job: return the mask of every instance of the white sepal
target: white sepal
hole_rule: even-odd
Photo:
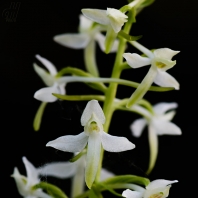
[[[97,100],[92,100],[88,102],[85,108],[81,117],[81,125],[84,126],[85,126],[91,117],[93,113],[95,114],[101,123],[102,124],[106,123],[105,122],[105,117],[102,109],[99,104]]]
[[[83,14],[83,15],[87,17],[87,18],[100,24],[107,25],[109,24],[109,18],[107,16],[107,12],[106,10],[94,9],[83,9],[81,10]]]
[[[133,53],[124,53],[123,56],[126,60],[129,66],[131,66],[133,68],[137,68],[149,65],[151,64],[151,59],[146,57],[143,57],[135,53],[131,54]]]
[[[176,79],[166,72],[164,71],[158,70],[157,74],[154,80],[154,84],[155,83],[160,86],[165,87],[173,87],[177,90],[179,90],[179,86],[180,86],[178,82],[177,83]]]
[[[75,49],[82,49],[86,47],[90,41],[90,36],[86,33],[79,33],[77,34],[64,34],[58,35],[54,37],[54,41],[66,47],[69,47]]]
[[[143,118],[142,118],[135,120],[130,126],[130,128],[132,132],[133,136],[138,137],[140,137],[147,123],[147,121]]]
[[[128,198],[142,198],[143,197],[143,193],[135,191],[132,191],[128,189],[124,191],[123,190],[122,196]]]
[[[48,60],[44,58],[39,55],[36,55],[36,57],[48,70],[52,76],[55,76],[57,73],[56,67],[55,67],[53,63],[52,63]]]

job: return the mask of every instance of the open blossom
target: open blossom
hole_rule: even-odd
[[[89,48],[93,41],[97,41],[102,51],[104,51],[105,45],[104,47],[105,36],[99,32],[106,30],[103,27],[99,26],[93,26],[93,22],[82,15],[79,16],[80,20],[79,33],[68,33],[57,35],[54,37],[54,41],[64,46],[76,49],[80,49]],[[117,49],[118,42],[115,42],[115,44],[111,52],[115,52]]]
[[[84,131],[78,135],[68,135],[60,137],[52,141],[48,142],[46,146],[50,146],[55,148],[59,150],[70,152],[78,152],[82,151],[87,144],[86,170],[85,168],[85,182],[90,189],[95,179],[98,168],[100,157],[101,149],[101,145],[106,151],[113,152],[119,152],[133,149],[136,146],[130,142],[124,137],[119,137],[110,135],[103,131],[103,125],[105,122],[105,117],[103,112],[97,100],[92,100],[87,103],[86,109],[85,108],[81,117],[81,123],[84,127]]]
[[[85,169],[86,165],[86,157],[87,156],[83,155],[77,161],[73,162],[54,162],[48,163],[45,165],[39,168],[38,171],[40,175],[57,177],[62,179],[71,178],[72,178],[72,183],[71,196],[72,198],[77,196],[81,194],[84,190],[85,185],[84,176]],[[100,181],[102,181],[110,177],[114,176],[114,174],[103,168],[101,170]]]
[[[148,171],[148,173],[151,171],[154,166],[157,157],[158,149],[158,140],[157,136],[160,135],[181,135],[181,130],[178,126],[171,122],[170,122],[173,118],[175,114],[175,111],[168,111],[177,107],[177,103],[168,103],[162,102],[164,103],[159,103],[153,106],[153,114],[147,111],[147,118],[141,118],[134,121],[130,126],[132,133],[135,137],[140,137],[146,125],[148,125],[149,138],[150,150],[150,163]],[[140,107],[138,111],[141,111]],[[146,111],[146,108],[142,110]]]
[[[35,64],[34,65],[34,69],[36,72],[41,78],[46,85],[47,87],[41,89],[35,92],[34,97],[34,98],[43,102],[54,102],[58,99],[56,97],[52,95],[52,93],[63,94],[65,94],[65,87],[66,83],[61,83],[63,84],[58,83],[56,76],[57,72],[56,68],[51,62],[44,58],[39,55],[36,55],[36,58],[46,67],[48,71],[47,71],[44,69]]]
[[[12,176],[15,180],[19,193],[19,194],[25,198],[53,198],[47,194],[40,189],[33,190],[33,188],[32,187],[40,182],[39,175],[39,173],[35,167],[24,157],[22,159],[26,169],[27,177],[20,174],[17,168],[15,166],[14,171],[14,172]]]
[[[178,182],[177,180],[171,181],[162,179],[158,179],[151,182],[146,188],[145,190],[143,187],[141,191],[139,191],[140,188],[134,191],[132,191],[128,189],[124,191],[123,190],[122,196],[128,198],[164,198],[168,197],[171,184]]]
[[[105,36],[100,32],[106,30],[106,28],[105,28],[100,25],[94,25],[93,21],[92,21],[88,19],[82,15],[80,15],[80,20],[79,33],[68,33],[57,35],[54,37],[54,41],[64,46],[69,47],[75,49],[84,49],[84,55],[85,65],[88,72],[95,76],[99,76],[99,72],[97,66],[95,55],[96,48],[95,43],[96,42],[98,43],[100,47],[103,52],[105,51]],[[117,50],[118,46],[118,42],[116,39],[113,44],[112,48],[110,52],[114,52]]]
[[[127,20],[128,16],[123,13],[119,10],[112,8],[107,8],[107,10],[93,9],[82,9],[82,13],[88,18],[100,24],[105,25],[110,25],[113,29],[115,33],[118,33],[121,29],[125,22],[127,22]]]
[[[129,101],[127,106],[130,107],[142,98],[148,90],[150,86],[151,86],[153,82],[162,87],[174,87],[177,91],[179,88],[179,83],[169,74],[166,71],[171,68],[176,64],[176,61],[171,60],[173,56],[179,53],[179,51],[174,51],[168,48],[163,48],[157,49],[152,52],[143,46],[138,43],[134,41],[133,40],[132,44],[148,56],[149,57],[143,57],[135,53],[124,53],[123,56],[126,60],[129,66],[133,68],[139,68],[147,65],[151,65],[149,71],[141,83],[136,90],[132,95]]]

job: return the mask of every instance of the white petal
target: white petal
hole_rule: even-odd
[[[27,175],[27,179],[28,181],[27,186],[29,185],[33,186],[31,185],[34,185],[39,182],[38,175],[38,173],[36,169],[33,165],[34,164],[32,164],[28,161],[26,157],[23,157],[22,159],[25,166],[26,171]]]
[[[111,26],[112,26],[113,30],[117,33],[120,31],[125,22],[127,22],[127,20],[128,16],[127,16],[119,10],[112,8],[107,8],[107,14],[109,18]]]
[[[162,103],[159,103],[153,106],[154,112],[159,115],[161,115],[165,113],[167,111],[168,111],[172,109],[174,109],[178,107],[178,104],[174,102],[169,103],[165,102],[160,102]]]
[[[36,197],[41,198],[51,198],[53,197],[40,190],[35,190],[37,191],[33,191],[35,192],[33,193],[35,197],[30,196],[29,198],[38,198]]]
[[[171,60],[173,56],[179,53],[181,51],[174,51],[168,48],[159,48],[161,49],[157,49],[153,52],[155,56],[159,58],[163,58],[166,59]]]
[[[101,140],[103,148],[104,148],[104,150],[111,152],[120,152],[133,149],[135,148],[135,145],[128,140],[127,138],[123,137],[113,136],[108,134],[104,132],[100,132],[101,136]]]
[[[87,122],[88,122],[92,115],[94,113],[97,117],[101,123],[102,124],[106,123],[105,122],[105,117],[102,109],[99,104],[97,100],[92,100],[88,102],[85,108],[81,117],[81,125],[84,126],[85,126]]]
[[[34,69],[39,76],[40,76],[44,83],[48,86],[52,86],[54,83],[54,77],[45,70],[37,65],[35,64],[33,64]]]
[[[55,76],[57,73],[56,67],[48,60],[44,58],[39,55],[36,55],[36,57],[48,70],[52,76]]]
[[[81,13],[79,17],[80,19],[80,27],[79,25],[80,32],[87,32],[91,27],[93,23],[94,22],[90,20],[85,17],[84,17]]]
[[[171,121],[175,115],[176,113],[176,111],[171,111],[169,112],[165,114],[164,114],[162,118],[167,121]]]
[[[100,47],[103,52],[105,51],[105,36],[103,34],[99,33],[98,32],[95,36],[95,39],[98,43]],[[110,52],[116,52],[118,48],[118,44],[119,44],[118,40],[115,40]]]
[[[130,126],[131,131],[133,135],[133,136],[138,137],[140,137],[147,123],[147,122],[144,118],[140,118],[140,119],[135,120]]]
[[[173,180],[173,181],[161,179],[156,179],[158,180],[155,180],[149,183],[149,185],[145,188],[148,190],[159,188],[163,187],[167,187],[166,186],[171,184],[174,183],[179,182],[177,180]]]
[[[46,146],[50,146],[59,150],[69,152],[79,152],[83,150],[86,145],[88,140],[88,136],[83,132],[77,135],[68,135],[60,137],[52,141],[48,142]]]
[[[81,10],[83,14],[83,15],[87,17],[87,18],[100,24],[107,25],[109,24],[109,17],[108,19],[106,10],[94,9],[83,9]]]
[[[135,53],[131,54],[133,53],[124,53],[123,56],[126,60],[129,66],[131,66],[133,68],[137,68],[142,67],[148,65],[152,64],[151,63],[151,59],[146,57],[142,57],[139,55]]]
[[[55,162],[49,163],[37,169],[37,170],[40,175],[47,176],[51,176],[64,179],[64,178],[68,178],[74,176],[76,172],[77,165],[77,161],[72,163],[68,162]]]
[[[58,88],[58,84],[54,84],[54,86],[50,87],[46,87],[39,90],[35,92],[34,97],[34,98],[43,102],[54,102],[58,99],[56,97],[52,95],[52,93],[56,93],[59,94],[60,92],[60,90]]]
[[[144,195],[140,192],[134,191],[132,191],[128,189],[124,191],[123,190],[122,196],[128,198],[142,198],[143,196]]]
[[[179,84],[174,77],[173,77],[169,74],[167,72],[158,70],[157,74],[154,80],[154,84],[155,83],[160,86],[165,87],[173,87],[177,90],[179,90]]]
[[[66,88],[65,90],[66,83],[61,83],[63,84],[59,84],[59,86],[60,94],[65,95],[66,93]]]
[[[102,167],[100,177],[100,181],[102,181],[114,176],[116,175],[111,172],[103,168]]]
[[[92,188],[91,187],[95,179],[98,168],[99,162],[100,161],[101,145],[100,134],[96,132],[92,132],[94,133],[90,134],[88,141],[87,157],[86,164],[87,162],[85,173],[85,180],[88,187],[88,188]]]
[[[155,128],[156,131],[158,135],[181,135],[181,130],[178,126],[171,122],[162,120],[160,119],[153,119],[152,123]]]
[[[75,49],[81,49],[85,48],[88,44],[90,40],[90,36],[86,33],[81,33],[77,34],[64,34],[58,35],[54,37],[54,41],[66,47],[69,47]]]

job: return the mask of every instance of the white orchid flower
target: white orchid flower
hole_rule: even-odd
[[[135,53],[124,53],[123,56],[126,60],[129,66],[133,68],[139,68],[147,65],[151,65],[149,71],[141,83],[136,90],[132,95],[127,105],[129,107],[131,106],[141,99],[145,94],[146,93],[153,82],[162,87],[174,87],[177,91],[179,88],[179,84],[176,80],[176,79],[166,72],[169,69],[173,67],[176,63],[177,62],[171,60],[173,56],[179,53],[179,51],[174,51],[168,48],[163,48],[157,49],[152,52],[143,46],[138,43],[134,41],[130,42],[137,48],[149,57],[143,57]]]
[[[170,122],[173,118],[175,114],[175,111],[169,111],[169,110],[177,108],[177,103],[167,103],[163,102],[157,104],[153,106],[153,114],[150,113],[150,112],[143,108],[142,109],[144,115],[146,110],[147,111],[146,116],[147,114],[146,120],[145,118],[141,118],[134,121],[130,126],[132,133],[135,137],[140,137],[146,125],[148,125],[148,130],[149,136],[148,134],[149,139],[150,151],[150,158],[149,167],[146,173],[150,173],[153,168],[155,164],[158,152],[158,140],[157,136],[160,135],[181,135],[181,130],[178,126],[171,122]],[[141,112],[141,108],[140,106],[138,110],[140,112]]]
[[[56,76],[57,72],[56,67],[48,60],[44,58],[39,55],[36,55],[36,58],[45,66],[48,71],[47,71],[44,69],[35,64],[34,65],[34,69],[36,72],[41,78],[47,87],[41,89],[35,92],[34,97],[34,98],[43,102],[54,102],[58,99],[56,97],[52,95],[52,93],[63,94],[64,96],[65,92],[65,87],[66,83],[64,83],[60,84],[57,80]]]
[[[24,157],[22,159],[26,169],[27,177],[21,175],[16,167],[14,168],[14,172],[12,176],[15,180],[19,193],[19,194],[25,198],[53,198],[47,194],[40,189],[35,190],[34,191],[33,186],[39,183],[40,182],[39,178],[39,174],[36,168]]]
[[[84,127],[84,131],[78,135],[68,135],[60,137],[52,141],[48,142],[46,146],[50,146],[55,148],[59,150],[70,152],[79,152],[83,150],[88,143],[87,152],[86,164],[85,175],[85,182],[90,189],[95,179],[98,168],[100,158],[101,148],[101,144],[105,151],[114,152],[119,152],[133,149],[136,146],[130,142],[124,137],[111,136],[103,131],[103,125],[105,122],[105,117],[103,112],[97,100],[92,100],[87,103],[86,108],[85,108],[81,117],[81,123]]]
[[[53,162],[49,163],[44,166],[39,168],[38,171],[40,175],[48,176],[52,176],[57,177],[62,179],[71,178],[72,178],[72,183],[71,196],[72,198],[77,196],[81,194],[84,190],[85,184],[84,178],[86,163],[86,159],[85,155],[82,155],[77,161],[73,162]],[[101,170],[100,181],[102,181],[110,177],[112,177],[115,175],[114,174],[103,168]]]
[[[132,191],[128,189],[124,191],[123,190],[122,196],[128,198],[164,198],[168,197],[171,184],[178,182],[177,180],[171,181],[162,179],[158,179],[151,182],[146,188],[147,189],[142,188],[141,192],[138,187],[137,191],[135,188],[135,191]]]
[[[36,58],[45,66],[48,71],[40,67],[36,64],[33,65],[35,71],[41,78],[47,87],[39,89],[39,90],[35,92],[34,97],[36,99],[42,101],[42,102],[36,113],[33,123],[34,130],[37,131],[39,130],[42,117],[44,110],[47,104],[48,103],[56,102],[57,98],[51,94],[53,93],[62,94],[64,95],[66,91],[65,90],[66,83],[65,82],[61,82],[61,84],[56,77],[57,71],[55,66],[48,60],[44,58],[39,55],[36,55]]]
[[[95,40],[99,45],[102,51],[105,51],[105,36],[99,32],[106,30],[101,26],[94,26],[92,21],[88,19],[82,15],[79,16],[80,20],[79,33],[69,33],[57,35],[54,37],[54,41],[64,46],[69,47],[75,49],[84,49],[84,58],[87,71],[91,73],[91,74],[95,76],[99,76],[99,72],[97,66],[95,58],[95,49],[96,51]],[[118,45],[118,41],[116,40],[111,50],[111,52],[116,52]]]
[[[113,29],[115,33],[118,33],[121,29],[125,22],[127,22],[127,20],[128,16],[123,13],[119,10],[112,8],[107,8],[107,10],[93,9],[82,9],[82,12],[87,18],[96,22],[103,25],[110,25]]]
[[[113,45],[115,42],[117,35],[120,31],[125,22],[127,22],[127,20],[128,16],[123,13],[119,10],[112,8],[107,8],[107,10],[93,9],[83,9],[81,10],[84,16],[93,21],[106,26],[107,27],[107,31],[105,41],[105,53],[109,54],[108,53],[112,50]]]

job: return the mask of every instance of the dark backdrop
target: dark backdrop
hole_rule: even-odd
[[[22,156],[26,156],[36,167],[52,161],[66,161],[70,159],[71,154],[44,147],[47,142],[65,134],[77,134],[83,130],[80,124],[80,116],[87,102],[58,102],[47,105],[40,131],[34,132],[32,126],[33,119],[40,102],[33,98],[33,93],[44,85],[33,69],[33,62],[37,62],[34,54],[39,54],[54,63],[58,69],[68,66],[74,66],[84,69],[82,50],[75,50],[63,47],[55,43],[52,39],[55,35],[68,32],[77,32],[81,8],[93,8],[106,9],[107,7],[120,8],[126,1],[115,1],[111,0],[105,1],[63,1],[59,0],[53,1],[40,1],[20,0],[20,7],[15,21],[6,20],[6,11],[10,6],[12,1],[0,0],[1,24],[0,38],[1,58],[1,128],[1,169],[3,184],[1,191],[5,192],[7,197],[19,197],[14,181],[10,176],[13,172],[14,166],[18,167],[20,172],[25,174],[24,166],[22,162]],[[179,180],[179,183],[173,185],[170,191],[170,197],[193,196],[196,190],[193,181],[197,174],[195,161],[197,157],[196,138],[197,122],[197,98],[196,94],[197,84],[197,56],[198,14],[197,10],[198,4],[196,0],[157,0],[154,4],[147,8],[137,17],[137,21],[132,30],[132,35],[143,35],[139,42],[149,48],[158,48],[167,47],[181,52],[173,58],[177,60],[177,65],[168,72],[180,82],[181,90],[162,93],[150,92],[144,97],[154,104],[161,101],[170,102],[176,102],[180,105],[173,120],[182,130],[182,136],[160,136],[159,141],[159,156],[155,167],[149,178],[152,180],[156,179]],[[136,139],[130,135],[129,125],[135,119],[139,117],[135,114],[116,112],[113,117],[110,133],[127,136],[137,146],[133,151],[118,153],[110,153],[106,152],[103,166],[117,174],[135,174],[143,176],[148,164],[148,150],[147,131],[144,131],[142,138]],[[110,76],[114,55],[112,54],[105,56],[98,48],[98,62],[102,77]],[[144,69],[123,71],[122,77],[140,82],[148,70],[148,67]],[[67,94],[90,93],[91,89],[79,83],[67,84]],[[49,178],[42,178],[61,186],[67,193],[70,186],[70,180],[61,181]],[[129,97],[134,89],[121,86],[118,91],[118,97]]]

